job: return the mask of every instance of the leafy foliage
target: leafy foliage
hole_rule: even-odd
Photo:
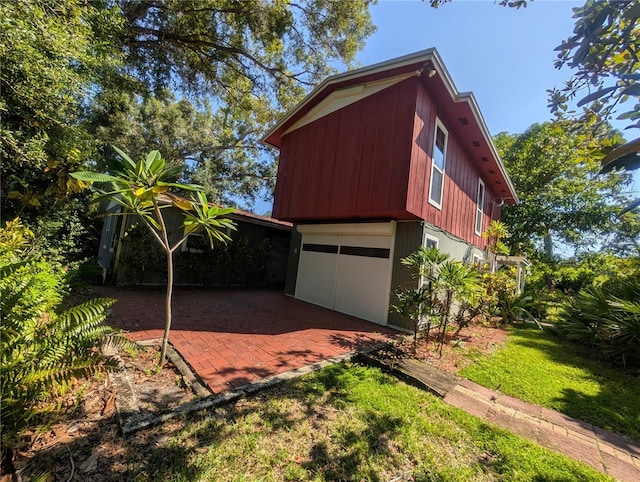
[[[559,69],[566,65],[576,70],[563,89],[554,89],[548,92],[550,109],[560,117],[568,113],[567,102],[574,98],[579,98],[578,107],[586,106],[583,110],[582,121],[592,124],[594,120],[607,120],[611,118],[619,104],[632,100],[636,102],[633,108],[619,115],[617,119],[628,119],[636,123],[628,127],[640,128],[640,33],[640,9],[637,2],[632,0],[601,1],[587,0],[582,7],[574,8],[575,24],[573,34],[556,48],[559,53],[554,66]]]
[[[479,276],[474,269],[461,262],[449,259],[448,255],[433,247],[428,248],[421,246],[417,251],[402,259],[401,263],[405,266],[415,281],[410,286],[398,289],[396,293],[399,305],[391,307],[397,312],[410,318],[414,325],[414,349],[417,342],[418,333],[424,330],[428,339],[431,328],[432,322],[436,321],[439,331],[437,338],[441,352],[454,301],[462,303],[473,300],[480,293]],[[464,304],[461,311],[465,310]]]
[[[2,416],[2,442],[5,447],[14,443],[20,430],[28,424],[38,408],[39,403],[66,387],[75,378],[89,376],[97,370],[115,367],[114,362],[105,361],[98,350],[104,342],[126,344],[125,338],[114,337],[114,331],[104,323],[107,308],[115,302],[111,299],[93,299],[63,311],[58,311],[65,292],[61,274],[53,269],[50,264],[34,253],[29,251],[28,240],[30,233],[17,221],[13,221],[0,231],[0,307],[2,330],[0,337],[0,361]]]
[[[188,241],[188,250],[177,254],[175,259],[176,271],[183,283],[189,283],[207,286],[238,286],[251,287],[260,286],[263,279],[263,272],[270,259],[269,243],[267,239],[259,243],[252,242],[246,237],[236,237],[226,244],[212,248],[202,240],[197,237],[190,237]]]
[[[517,253],[529,253],[544,246],[548,253],[553,254],[553,239],[558,240],[578,251],[586,251],[599,247],[594,239],[624,249],[636,243],[640,233],[637,215],[630,213],[618,218],[619,206],[628,200],[624,190],[629,181],[629,175],[613,172],[602,176],[598,175],[600,168],[599,160],[591,155],[591,141],[589,136],[571,131],[576,124],[546,123],[532,125],[525,133],[518,135],[502,133],[495,137],[496,144],[521,201],[519,205],[503,207],[503,221],[509,226],[512,235],[508,241],[511,251]],[[598,141],[602,143],[612,142],[603,137]]]
[[[636,366],[640,365],[640,281],[636,275],[627,280],[603,285],[596,285],[583,289],[572,298],[567,307],[565,316],[563,321],[557,324],[556,330],[563,336],[574,342],[592,347],[609,359],[624,366],[631,365]]]
[[[122,253],[119,261],[120,267],[128,283],[138,285],[155,280],[159,277],[166,283],[166,274],[167,270],[165,254],[145,225],[137,223],[127,230],[122,240]]]
[[[83,182],[67,175],[96,163],[100,170],[110,152],[107,144],[130,145],[134,157],[159,148],[171,159],[193,161],[198,182],[212,185],[207,192],[214,200],[229,200],[238,195],[248,203],[272,187],[274,170],[273,155],[258,143],[264,128],[301,99],[311,87],[332,72],[337,64],[353,65],[354,56],[374,29],[368,11],[369,0],[342,2],[315,0],[293,3],[256,0],[239,2],[233,0],[161,1],[113,0],[51,2],[43,0],[4,2],[0,8],[0,98],[1,211],[6,220],[27,210],[36,213],[45,198],[64,198],[87,187]],[[181,99],[176,101],[168,91],[180,92]]]
[[[107,184],[111,190],[99,190],[101,196],[97,199],[107,199],[120,205],[126,212],[136,215],[140,222],[147,227],[152,236],[161,246],[166,258],[167,274],[166,316],[159,365],[163,365],[165,360],[172,317],[172,296],[174,277],[173,254],[187,239],[190,234],[202,232],[207,236],[212,248],[215,241],[227,242],[230,238],[225,231],[235,230],[235,223],[224,216],[235,210],[209,204],[201,186],[176,182],[186,166],[180,164],[172,165],[165,161],[159,151],[152,151],[136,162],[120,149],[114,147],[120,158],[110,162],[110,172],[100,172],[86,171],[71,173],[72,177],[84,182]],[[183,235],[175,242],[170,240],[162,209],[173,206],[183,211]],[[193,202],[171,192],[172,189],[195,192],[199,202]]]
[[[142,157],[152,150],[158,150],[169,160],[181,160],[190,167],[184,174],[186,179],[204,186],[208,197],[219,202],[232,203],[241,199],[249,204],[266,191],[271,192],[275,182],[275,166],[267,148],[258,142],[257,136],[272,119],[268,118],[260,119],[257,112],[253,113],[250,121],[233,121],[226,112],[213,109],[207,100],[199,107],[185,98],[177,100],[170,91],[162,91],[153,96],[136,96],[123,92],[106,92],[94,100],[91,130],[96,132],[98,139],[107,145],[127,145],[130,156],[135,159]],[[106,147],[102,150],[107,154],[111,149]],[[256,124],[249,129],[248,122]]]
[[[0,88],[2,94],[0,101],[0,154],[3,160],[1,167],[2,207],[3,215],[9,219],[24,209],[36,209],[43,201],[44,197],[64,197],[81,190],[84,185],[68,177],[68,173],[78,168],[91,157],[93,143],[88,132],[76,122],[82,113],[83,101],[90,93],[94,83],[111,76],[105,72],[117,65],[120,57],[118,47],[105,41],[110,31],[117,31],[120,21],[114,10],[102,2],[85,2],[78,0],[56,2],[30,1],[3,2],[0,8]]]

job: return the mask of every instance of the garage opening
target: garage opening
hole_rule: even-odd
[[[302,239],[295,294],[296,298],[380,324],[387,323],[394,241],[395,237],[395,222],[381,223],[336,224],[316,225],[301,225],[296,228],[302,235]]]

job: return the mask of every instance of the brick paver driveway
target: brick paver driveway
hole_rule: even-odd
[[[172,329],[169,341],[202,380],[216,393],[243,385],[256,380],[308,365],[332,357],[356,351],[374,343],[387,340],[400,333],[394,330],[290,298],[278,291],[258,290],[218,290],[178,289],[174,292]],[[109,322],[129,332],[130,339],[137,341],[161,338],[164,324],[164,290],[120,290],[101,286],[97,291],[98,295],[118,299]]]

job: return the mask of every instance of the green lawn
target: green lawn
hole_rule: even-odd
[[[376,369],[347,364],[342,364],[268,390],[240,403],[220,408],[197,419],[187,419],[171,432],[169,441],[151,450],[142,450],[134,444],[129,446],[127,470],[118,475],[127,480],[217,481],[290,480],[364,480],[379,481],[391,479],[425,481],[594,481],[611,479],[577,462],[495,427],[446,404],[438,398],[386,375]]]
[[[503,349],[488,357],[478,357],[476,362],[460,371],[460,375],[490,388],[496,388],[506,394],[562,412],[566,414],[592,423],[600,427],[630,436],[640,442],[640,381],[632,376],[610,368],[600,362],[586,349],[568,343],[547,330],[543,332],[531,326],[517,326],[510,329],[507,343]]]

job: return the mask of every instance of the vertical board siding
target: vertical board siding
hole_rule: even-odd
[[[341,219],[394,217],[399,213],[406,213],[406,217],[412,217],[406,210],[406,196],[412,148],[411,135],[416,95],[420,80],[414,76],[320,118],[283,136],[278,171],[273,214],[275,218],[292,220],[313,219]]]
[[[405,267],[401,264],[400,260],[409,255],[418,249],[422,242],[422,228],[420,220],[411,222],[398,222],[396,229],[396,234],[393,258],[391,281],[390,307],[398,303],[395,292],[398,288],[414,286],[417,284],[417,280],[412,280]],[[408,330],[413,330],[413,324],[408,318],[404,317],[390,309],[388,319],[388,323]]]
[[[475,246],[484,247],[486,240],[475,234],[475,221],[477,186],[480,172],[472,157],[459,140],[457,120],[448,118],[421,83],[417,94],[413,149],[411,157],[411,166],[407,197],[407,210],[421,218]],[[448,131],[444,184],[441,210],[428,203],[431,172],[431,154],[433,147],[436,116]],[[487,223],[491,214],[487,206],[492,195],[491,186],[487,186],[483,220],[483,228]]]
[[[293,221],[312,220],[343,220],[380,218],[407,219],[423,219],[472,245],[484,248],[488,241],[475,233],[477,188],[480,170],[469,147],[462,143],[458,118],[449,117],[436,97],[432,97],[420,80],[414,76],[318,119],[283,136],[273,210],[274,217]],[[448,133],[442,210],[428,203],[432,152],[436,117],[440,119]],[[492,218],[499,219],[500,210],[492,206],[491,199],[498,197],[496,188],[485,180],[486,190],[482,224],[483,231]]]

